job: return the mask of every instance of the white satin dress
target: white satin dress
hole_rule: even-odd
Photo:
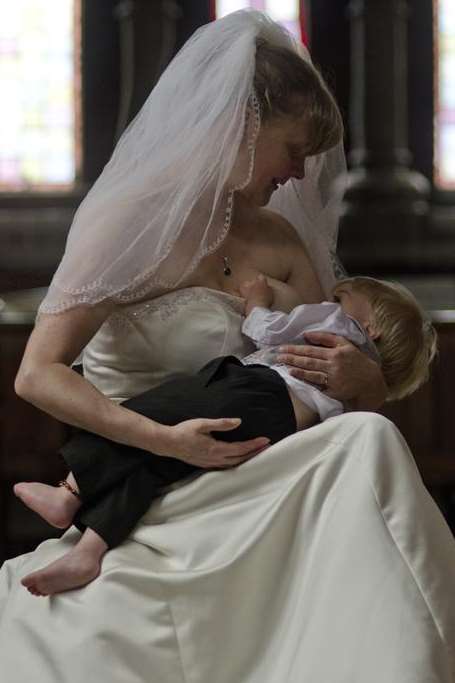
[[[105,555],[101,576],[83,588],[48,598],[33,597],[19,583],[22,576],[60,557],[79,539],[79,532],[72,527],[58,540],[48,540],[31,553],[6,562],[0,573],[0,680],[4,683],[324,683],[454,683],[455,677],[455,542],[443,517],[423,484],[413,458],[399,432],[386,418],[370,413],[353,413],[327,419],[324,423],[285,439],[234,470],[211,472],[189,481],[153,503],[128,540]],[[219,354],[243,355],[253,350],[241,333],[240,299],[207,288],[190,288],[167,294],[147,304],[133,304],[103,326],[86,351],[84,368],[89,379],[114,400],[125,398],[178,373],[195,370]]]

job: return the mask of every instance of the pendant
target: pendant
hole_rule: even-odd
[[[223,257],[224,265],[223,271],[225,276],[230,276],[232,271],[229,265],[228,257]]]

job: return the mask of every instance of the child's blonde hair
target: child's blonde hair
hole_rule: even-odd
[[[387,400],[397,400],[411,394],[429,378],[429,366],[437,352],[437,333],[412,293],[404,286],[395,282],[389,282],[361,276],[339,280],[335,287],[335,293],[338,286],[348,283],[357,291],[365,295],[372,308],[372,324],[379,336],[374,341],[381,358],[381,365],[385,380],[389,390]]]

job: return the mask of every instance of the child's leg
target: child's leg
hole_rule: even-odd
[[[221,417],[237,415],[243,419],[242,423],[237,429],[218,435],[225,440],[240,440],[262,435],[269,436],[273,443],[296,431],[296,423],[293,408],[285,383],[278,374],[262,366],[248,369],[234,365],[220,378],[206,386],[200,386],[198,390],[172,400],[181,406],[184,402],[185,420],[194,417]],[[161,457],[148,453],[141,465],[97,500],[80,508],[75,520],[76,525],[81,529],[88,527],[96,531],[111,548],[125,539],[148,509],[152,500],[159,495],[164,487],[183,478],[192,472],[203,473],[208,470],[194,468],[176,459]]]
[[[193,418],[241,417],[244,422],[235,430],[217,433],[216,438],[227,441],[235,441],[260,436],[269,436],[273,443],[296,430],[293,407],[283,379],[275,372],[263,366],[243,366],[236,358],[215,359],[194,376],[187,376],[170,381],[125,401],[120,405],[163,424],[172,425]],[[165,477],[170,469],[178,469],[177,475],[172,481],[187,475],[195,468],[174,458],[163,458],[147,451],[119,444],[97,435],[81,431],[60,450],[77,481],[83,502],[91,503],[120,482],[143,464],[149,465],[153,461],[159,472],[164,461]]]
[[[83,586],[97,577],[100,573],[101,561],[108,548],[104,540],[93,530],[87,529],[75,547],[62,557],[47,566],[24,577],[21,582],[33,595],[40,596],[51,595]]]
[[[87,528],[94,530],[106,543],[109,548],[115,547],[128,537],[140,519],[148,510],[153,500],[159,497],[164,487],[171,483],[181,479],[183,475],[178,475],[178,470],[169,470],[168,476],[161,476],[155,472],[153,467],[143,465],[132,472],[116,486],[91,504],[82,506],[74,521],[75,525],[82,531]]]
[[[66,480],[66,486],[61,482],[59,486],[53,486],[35,482],[22,482],[15,485],[14,490],[15,495],[22,500],[26,506],[38,514],[46,521],[53,526],[60,528],[67,528],[71,523],[76,513],[81,505],[81,500],[78,494],[78,489],[77,484],[71,472],[70,472]]]
[[[242,424],[235,430],[217,434],[217,438],[232,441],[267,435],[273,443],[296,431],[294,411],[285,383],[279,375],[263,366],[245,367],[237,361],[233,363],[228,361],[215,364],[216,372],[208,378],[203,374],[199,377],[173,381],[132,399],[122,404],[130,409],[152,417],[158,421],[169,424],[196,417],[218,418],[237,415],[242,418]],[[108,477],[112,483],[117,476],[117,482],[105,491],[98,490],[98,496],[85,500],[75,519],[76,525],[82,530],[88,527],[97,531],[111,547],[120,543],[130,532],[163,487],[179,480],[194,472],[205,473],[177,459],[157,456],[152,453],[121,446],[115,454],[108,440],[82,433],[79,447],[93,445],[93,465],[81,468],[76,477],[80,487],[84,472],[90,473],[94,480],[92,492]],[[77,465],[76,460],[85,458],[83,452],[74,452],[68,462]],[[103,468],[110,470],[103,477]],[[135,462],[131,467],[130,458]],[[108,450],[103,449],[106,442]]]
[[[123,480],[144,463],[150,463],[153,458],[157,462],[164,460],[151,452],[117,443],[101,436],[84,431],[80,431],[61,448],[60,452],[77,481],[83,503],[91,504]],[[200,389],[201,382],[197,378],[189,376],[167,382],[122,403],[124,407],[150,418],[160,423],[169,425],[177,423],[187,418],[187,406],[182,406],[181,396],[192,394]],[[181,462],[177,467],[182,471],[179,476],[185,476],[186,471],[191,470],[190,466]]]
[[[117,545],[126,538],[150,505],[151,500],[158,495],[164,480],[143,465],[89,508],[82,508],[78,526],[85,530],[80,540],[72,550],[62,557],[42,569],[25,576],[21,582],[33,595],[41,596],[50,595],[83,586],[98,576],[102,558],[108,549]]]
[[[75,476],[83,503],[91,504],[127,477],[135,470],[145,464],[149,465],[153,461],[158,470],[164,469],[164,478],[170,476],[169,483],[188,475],[195,469],[186,463],[172,458],[161,458],[148,451],[119,444],[101,436],[81,430],[59,451]],[[220,364],[224,362],[222,357],[210,362],[194,375],[186,375],[166,382],[126,401],[122,402],[122,406],[152,419],[162,424],[172,425],[194,417],[219,417],[217,411],[206,391],[208,382]],[[232,358],[241,368],[245,369],[237,359]],[[231,415],[220,415],[224,417],[236,417],[238,413]],[[232,437],[234,432],[227,432],[227,438]],[[219,438],[225,436],[220,433]]]

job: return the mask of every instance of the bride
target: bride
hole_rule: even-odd
[[[260,434],[251,442],[221,443],[210,433],[233,427],[229,420],[202,420],[198,428],[207,434],[207,451],[218,469],[184,482],[154,503],[126,542],[105,556],[100,577],[85,587],[44,598],[31,596],[20,583],[31,572],[43,571],[72,549],[80,535],[75,528],[4,565],[0,573],[0,663],[4,683],[78,683],[89,678],[101,683],[173,682],[224,683],[452,683],[455,679],[455,546],[449,528],[424,486],[412,456],[397,429],[385,418],[358,410],[378,407],[386,392],[378,367],[341,337],[314,334],[319,347],[290,347],[282,358],[302,376],[358,409],[265,448]],[[242,10],[199,30],[174,59],[117,146],[110,161],[76,214],[62,261],[42,305],[16,381],[17,393],[64,422],[158,454],[198,462],[207,455],[194,448],[195,426],[167,427],[121,407],[118,402],[183,372],[195,372],[210,359],[223,354],[244,355],[251,350],[241,332],[243,306],[238,284],[263,271],[276,286],[287,280],[307,302],[322,300],[333,283],[338,201],[331,189],[334,178],[343,171],[342,126],[336,105],[301,47],[262,13]],[[84,378],[70,368],[83,350]]]

